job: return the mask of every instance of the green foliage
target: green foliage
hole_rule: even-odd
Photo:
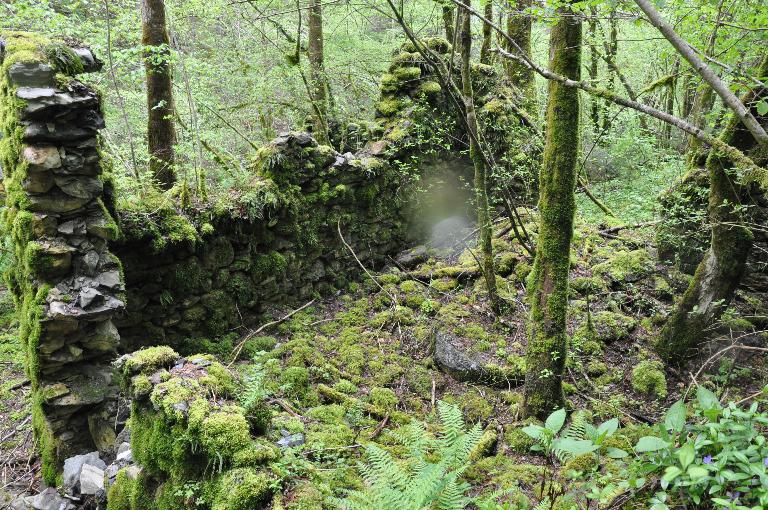
[[[361,469],[367,487],[362,491],[351,491],[344,500],[335,500],[334,504],[345,510],[421,510],[427,508],[438,508],[446,510],[463,510],[472,500],[465,494],[470,487],[460,479],[467,466],[470,454],[483,435],[479,424],[466,431],[460,409],[440,401],[438,407],[442,428],[440,436],[435,439],[429,436],[421,425],[414,422],[393,436],[407,449],[407,458],[403,464],[399,463],[385,450],[375,445],[366,446],[367,462]]]
[[[652,396],[655,398],[664,398],[667,394],[667,384],[662,363],[654,360],[643,360],[632,370],[632,387],[639,393]]]
[[[758,411],[758,404],[754,403],[747,409],[740,408],[733,402],[724,407],[710,390],[699,385],[691,417],[687,418],[686,405],[681,400],[668,409],[663,423],[656,425],[656,435],[641,438],[634,449],[639,456],[637,470],[647,476],[660,475],[661,490],[649,503],[652,510],[665,510],[676,507],[677,502],[689,500],[705,507],[739,510],[751,510],[768,506],[768,443],[763,432],[768,426],[768,413]]]

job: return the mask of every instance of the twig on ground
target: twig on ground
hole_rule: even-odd
[[[246,342],[262,331],[268,328],[283,322],[295,314],[313,304],[317,300],[313,299],[279,319],[265,324],[245,336],[235,347],[232,352],[234,357],[226,367],[230,367],[236,361],[242,350]]]
[[[373,440],[380,435],[384,428],[387,424],[389,419],[389,413],[387,413],[379,424],[370,436],[368,439]]]
[[[348,244],[343,235],[341,230],[340,223],[340,219],[337,222],[337,228],[339,236],[341,240],[344,245],[352,255],[353,257],[366,274],[379,288],[383,292],[387,294],[390,298],[393,304],[393,306],[397,306],[397,301],[395,297],[384,289],[382,285],[376,280],[362,263],[354,251],[352,247]]]

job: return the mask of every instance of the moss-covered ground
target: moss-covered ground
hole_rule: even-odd
[[[274,442],[287,434],[303,433],[307,443],[292,449],[277,462],[289,480],[282,487],[286,509],[327,508],[320,502],[362,484],[356,465],[362,458],[362,446],[373,440],[397,454],[403,453],[388,433],[409,420],[422,420],[436,427],[435,401],[442,400],[459,405],[468,423],[480,422],[490,430],[504,430],[485,458],[476,460],[465,475],[478,492],[518,486],[524,495],[535,502],[543,458],[530,452],[531,440],[521,432],[522,389],[515,378],[494,387],[456,381],[437,368],[433,351],[435,331],[448,331],[458,339],[457,346],[482,363],[501,367],[507,374],[524,371],[527,307],[524,295],[531,261],[502,223],[498,223],[494,243],[500,292],[510,311],[497,319],[491,315],[475,261],[469,251],[446,259],[435,257],[411,271],[389,270],[376,275],[377,284],[370,280],[351,285],[345,293],[307,308],[248,345],[250,361],[241,361],[238,368],[246,375],[256,373],[274,408],[268,434]],[[691,378],[674,372],[666,372],[653,353],[651,345],[672,305],[672,295],[684,289],[688,277],[655,262],[651,228],[601,235],[598,228],[580,224],[574,237],[568,324],[569,344],[565,389],[569,408],[585,410],[597,420],[618,417],[623,427],[615,440],[630,443],[686,390]],[[739,399],[765,383],[768,371],[760,359],[739,357],[709,365],[699,379],[728,385],[731,398]],[[740,292],[721,339],[763,329],[765,317],[755,319],[756,296]]]
[[[23,348],[18,335],[18,323],[16,319],[10,294],[4,288],[0,288],[0,508],[4,508],[14,495],[25,490],[35,490],[39,485],[40,462],[36,457],[32,435],[30,389],[29,381],[24,372]]]

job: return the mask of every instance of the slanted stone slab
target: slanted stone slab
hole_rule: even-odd
[[[9,79],[15,84],[21,87],[46,87],[54,84],[55,72],[52,66],[46,63],[38,62],[19,62],[10,66],[8,70]]]

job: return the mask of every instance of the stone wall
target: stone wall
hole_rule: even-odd
[[[98,131],[104,125],[98,93],[73,78],[78,73],[97,69],[99,65],[88,49],[70,47],[24,33],[4,33],[1,43],[0,109],[0,161],[6,205],[1,216],[5,236],[12,237],[15,261],[4,276],[20,314],[20,336],[26,351],[26,369],[33,387],[33,424],[43,457],[43,473],[47,483],[54,483],[59,466],[66,456],[114,444],[114,388],[109,364],[114,358],[120,338],[112,318],[123,309],[123,286],[119,260],[109,252],[108,241],[117,237],[118,228],[102,202],[104,183],[100,161]]]
[[[213,340],[240,327],[245,319],[260,315],[268,305],[304,302],[318,295],[327,295],[359,278],[360,268],[341,240],[338,230],[340,225],[345,239],[368,267],[378,267],[387,262],[387,257],[403,247],[409,235],[407,207],[398,198],[398,193],[405,193],[396,173],[386,159],[366,153],[343,155],[317,143],[307,133],[291,133],[281,136],[259,151],[254,166],[256,177],[253,186],[273,190],[276,201],[261,204],[260,214],[243,217],[230,210],[217,214],[197,213],[208,220],[197,241],[170,242],[154,253],[147,253],[153,236],[140,221],[125,217],[123,224],[127,239],[111,245],[124,264],[127,289],[127,314],[117,322],[125,351],[144,345],[171,345],[184,351],[200,349],[199,343],[184,347],[186,338],[207,338]]]

